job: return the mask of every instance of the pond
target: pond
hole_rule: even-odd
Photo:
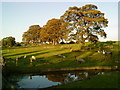
[[[35,88],[33,89],[42,88],[46,88],[59,85],[64,84],[70,83],[73,82],[80,80],[84,80],[89,79],[93,76],[98,75],[102,75],[100,74],[104,75],[105,73],[109,73],[112,71],[65,71],[63,72],[53,72],[38,74],[40,73],[34,74],[16,74],[4,75],[3,78],[3,88],[5,87],[9,87],[24,88]]]

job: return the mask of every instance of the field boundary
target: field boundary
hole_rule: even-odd
[[[57,71],[68,71],[81,70],[120,70],[118,67],[119,66],[108,67],[110,66],[103,66],[101,67],[97,66],[95,67],[76,67],[72,68],[74,67],[69,68],[65,68],[55,69],[50,69],[42,70],[42,72],[46,72]]]

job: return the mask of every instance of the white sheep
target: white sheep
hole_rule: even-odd
[[[30,62],[31,64],[33,60],[36,60],[36,58],[37,57],[33,56],[30,58]]]
[[[107,53],[103,50],[103,52],[101,53],[105,54]]]
[[[66,56],[60,54],[56,55],[63,58],[66,58]]]
[[[100,53],[100,51],[97,52]]]
[[[24,55],[24,59],[28,56]]]
[[[31,57],[32,60],[36,60],[36,57],[34,56]]]
[[[109,54],[107,55],[112,55],[112,52],[107,52],[103,50],[103,52],[102,53],[106,55]]]

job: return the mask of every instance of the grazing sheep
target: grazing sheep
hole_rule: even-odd
[[[115,69],[118,69],[118,66],[114,66]]]
[[[101,53],[101,51],[98,51],[98,53]]]
[[[112,52],[106,52],[106,54],[108,54],[112,55]]]
[[[24,55],[24,59],[28,56]]]
[[[66,58],[66,56],[60,54],[56,55],[63,58]]]
[[[112,52],[106,52],[105,50],[101,51],[97,50],[99,51],[96,52],[101,53],[105,55],[112,55]]]
[[[102,54],[103,53],[105,55],[112,55],[112,52],[107,52],[103,50]]]
[[[36,60],[36,57],[34,56],[31,57],[32,60]]]
[[[85,62],[85,60],[81,58],[76,58],[76,57],[75,55],[75,60],[78,62],[83,63],[81,62]]]
[[[107,53],[103,50],[103,52],[101,53],[105,54]]]
[[[34,56],[33,55],[30,59],[30,63],[34,62],[32,61],[37,59],[36,58],[35,56]]]

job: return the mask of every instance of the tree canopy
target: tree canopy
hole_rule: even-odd
[[[104,28],[108,26],[108,20],[104,17],[104,13],[103,13],[97,9],[99,8],[95,5],[89,4],[86,5],[81,7],[75,7],[77,6],[72,7],[68,7],[70,8],[59,18],[61,19],[54,19],[48,20],[48,22],[42,27],[41,27],[38,25],[33,25],[29,27],[28,31],[24,32],[23,37],[23,41],[29,43],[46,42],[52,43],[54,44],[59,43],[64,40],[67,41],[74,41],[74,40],[78,42],[85,42],[85,40],[87,40],[95,43],[99,40],[98,36],[100,36],[106,38],[107,36],[107,35],[104,30]]]
[[[65,22],[64,22],[60,19],[52,19],[47,22],[47,23],[42,29],[40,33],[41,38],[40,36],[41,40],[41,41],[45,42],[43,41],[47,42],[45,41],[52,42],[54,44],[58,43],[62,40],[67,38],[67,36],[69,33],[70,29],[67,28],[69,23]]]
[[[5,47],[11,47],[15,45],[16,43],[15,38],[11,36],[10,37],[6,37],[2,39],[2,46]]]
[[[28,30],[25,32],[24,33],[22,37],[23,37],[22,40],[23,42],[30,43],[36,43],[40,42],[40,33],[41,27],[38,25],[33,25],[31,26],[30,26]]]
[[[71,31],[70,36],[71,39],[76,40],[82,42],[84,42],[86,40],[94,42],[98,41],[98,35],[100,35],[102,37],[106,38],[107,36],[103,29],[104,28],[108,26],[108,21],[109,20],[105,19],[104,14],[105,13],[103,13],[98,10],[97,11],[98,7],[96,6],[91,4],[87,4],[87,5],[80,7],[75,7],[77,6],[72,7],[68,7],[70,8],[61,16],[61,18],[64,22],[68,22],[72,24],[69,26],[73,28]]]

